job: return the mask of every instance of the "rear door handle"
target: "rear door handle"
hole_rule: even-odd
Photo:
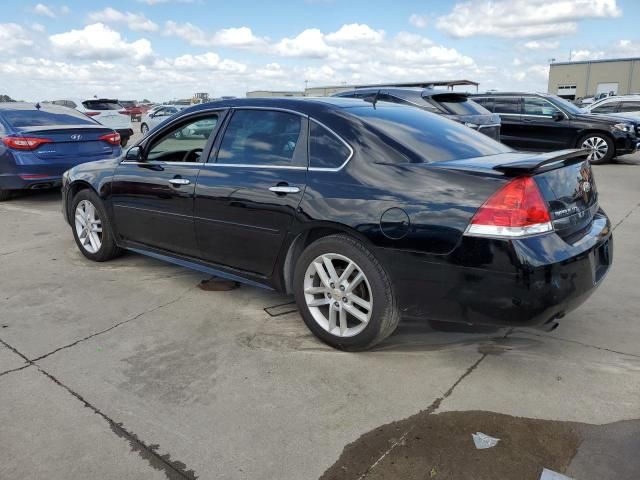
[[[298,193],[300,192],[300,188],[293,186],[280,185],[276,185],[269,188],[270,191],[276,193],[288,194],[291,193]]]
[[[187,185],[191,183],[189,179],[179,178],[173,178],[168,181],[173,185],[179,186],[183,185]]]

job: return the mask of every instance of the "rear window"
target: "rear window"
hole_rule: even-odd
[[[84,107],[90,110],[119,110],[123,108],[121,104],[116,101],[102,100],[91,100],[83,102]]]
[[[62,111],[28,110],[6,110],[1,113],[7,122],[15,128],[19,128],[43,126],[70,125],[79,125],[88,124],[95,125],[95,122],[79,112],[69,109],[59,109]]]
[[[462,95],[438,95],[431,98],[444,107],[445,110],[452,114],[459,115],[485,115],[489,113],[486,109]]]
[[[389,105],[385,107],[379,106],[375,109],[371,107],[360,107],[349,110],[354,114],[383,134],[400,143],[420,157],[429,162],[436,162],[483,156],[493,155],[511,151],[510,148],[482,134],[468,128],[460,124],[418,109],[401,108]]]

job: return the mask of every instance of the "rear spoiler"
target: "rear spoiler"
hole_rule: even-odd
[[[536,174],[573,164],[578,163],[585,160],[589,152],[587,149],[568,149],[551,152],[536,154],[525,160],[497,165],[492,169],[508,174]]]

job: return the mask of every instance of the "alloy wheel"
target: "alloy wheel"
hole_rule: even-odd
[[[608,145],[606,141],[600,137],[594,136],[586,138],[583,142],[582,148],[588,149],[589,153],[587,159],[590,160],[600,160],[606,156],[608,152]]]
[[[373,305],[372,290],[366,275],[358,265],[346,256],[334,253],[327,253],[319,256],[311,262],[306,271],[304,282],[304,296],[306,304],[315,321],[327,332],[338,337],[352,337],[363,331],[371,319]]]
[[[94,254],[98,252],[102,245],[102,225],[101,220],[95,207],[89,200],[82,200],[77,205],[75,211],[75,227],[78,238],[83,248],[89,253]]]

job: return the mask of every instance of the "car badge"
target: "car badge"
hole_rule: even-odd
[[[82,135],[78,134],[74,134],[69,137],[73,140],[75,140],[77,141],[82,139]]]

